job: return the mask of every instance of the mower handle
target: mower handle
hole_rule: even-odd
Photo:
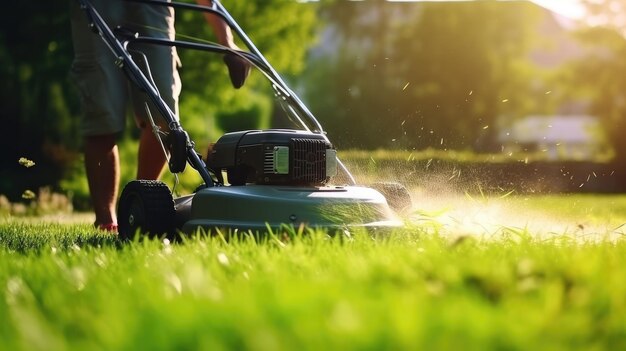
[[[221,4],[219,0],[212,0],[213,4],[223,15],[226,21],[242,40],[248,48],[248,49],[262,60],[268,68],[274,78],[279,82],[282,89],[288,92],[288,95],[284,97],[294,103],[292,104],[287,104],[290,109],[295,105],[300,111],[313,125],[318,133],[322,135],[326,141],[330,143],[326,133],[317,119],[313,114],[292,90],[288,86],[270,64],[229,13]],[[336,159],[338,164],[350,181],[352,185],[356,184],[354,177],[341,160],[337,157]],[[309,130],[308,126],[298,118],[305,129]],[[299,117],[300,114],[294,111]]]
[[[185,135],[188,161],[200,174],[207,186],[215,186],[214,181],[204,162],[193,149],[193,144],[169,107],[160,96],[157,89],[134,62],[127,49],[127,45],[131,42],[142,42],[170,46],[177,46],[223,53],[231,53],[243,58],[259,69],[270,81],[278,96],[282,97],[286,102],[279,100],[291,116],[296,118],[302,128],[310,132],[310,127],[300,116],[304,116],[314,128],[314,132],[321,135],[325,141],[330,142],[320,123],[311,112],[289,87],[253,43],[233,18],[218,0],[212,0],[212,6],[206,6],[158,0],[124,0],[126,1],[178,8],[193,9],[211,13],[221,17],[243,42],[250,52],[234,50],[224,46],[193,43],[137,36],[122,29],[117,30],[124,43],[120,41],[88,0],[77,0],[87,17],[90,28],[102,38],[105,43],[116,57],[115,62],[138,87],[146,92],[148,96],[167,123],[171,131],[177,135]],[[337,158],[338,164],[352,185],[356,184],[355,179],[341,160]]]
[[[190,43],[179,41],[174,41],[175,45],[189,48],[205,50],[224,53],[231,53],[242,57],[259,69],[271,83],[278,95],[289,102],[285,105],[283,101],[280,101],[284,108],[289,109],[288,114],[296,118],[301,127],[308,131],[311,131],[309,124],[313,126],[313,131],[323,136],[326,141],[330,143],[326,133],[321,124],[314,115],[299,98],[289,87],[282,78],[248,36],[221,3],[219,0],[212,0],[212,6],[207,6],[176,2],[171,2],[160,0],[126,0],[124,1],[143,3],[174,8],[197,10],[213,14],[223,19],[242,41],[250,52],[238,51],[219,45],[211,45]],[[337,158],[338,164],[349,180],[352,185],[356,184],[354,177],[341,160]],[[138,41],[148,42],[149,41],[155,44],[166,45],[166,41],[160,41],[142,37],[135,39]],[[308,120],[309,125],[300,117],[303,116]]]
[[[244,58],[261,70],[280,91],[280,95],[284,98],[291,101],[309,121],[314,128],[314,132],[321,134],[325,134],[324,130],[320,123],[296,95],[288,86],[250,39],[230,14],[218,0],[212,0],[213,6],[208,6],[176,2],[171,2],[160,0],[124,0],[126,1],[175,8],[196,10],[210,13],[218,16],[227,23],[229,27],[233,30],[242,41],[251,53]],[[238,52],[222,46],[222,50],[210,50],[218,52],[227,52],[235,53],[242,57],[243,52]],[[306,131],[312,131],[308,124],[298,118],[301,125]],[[201,45],[194,47],[187,45],[184,47],[193,48],[199,48]],[[185,42],[175,41],[177,45]],[[142,38],[142,41],[147,42],[147,38]],[[155,40],[151,43],[158,43]]]
[[[124,33],[125,40],[123,45],[118,39],[110,28],[88,0],[78,0],[81,8],[85,13],[90,27],[92,31],[99,35],[107,46],[115,56],[115,64],[122,69],[128,78],[142,90],[146,92],[148,96],[167,123],[169,128],[172,133],[179,136],[183,136],[185,140],[179,140],[187,150],[187,158],[192,167],[197,170],[205,183],[209,186],[215,186],[214,182],[204,162],[193,149],[193,144],[169,107],[161,97],[157,89],[141,70],[134,61],[126,47],[130,38],[134,35],[128,35]]]

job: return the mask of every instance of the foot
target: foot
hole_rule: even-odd
[[[95,227],[99,230],[104,231],[108,233],[114,234],[118,234],[118,225],[115,223],[110,223],[106,224],[94,224]]]

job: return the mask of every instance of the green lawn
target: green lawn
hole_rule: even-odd
[[[575,195],[524,197],[419,197],[405,228],[383,238],[355,232],[352,238],[330,238],[320,231],[301,236],[271,236],[264,240],[245,239],[226,242],[218,238],[193,238],[182,244],[171,244],[157,240],[120,244],[112,237],[93,231],[87,222],[67,224],[21,219],[0,219],[0,348],[4,350],[137,350],[182,349],[229,350],[382,350],[490,350],[626,350],[626,243],[622,224],[626,222],[626,196]]]

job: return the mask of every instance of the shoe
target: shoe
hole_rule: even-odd
[[[234,88],[238,89],[243,86],[250,72],[250,64],[244,59],[236,55],[232,54],[227,54],[222,58],[228,69],[231,82]]]

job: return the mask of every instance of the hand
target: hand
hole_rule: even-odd
[[[227,53],[223,58],[224,61],[228,69],[231,82],[234,88],[238,89],[244,85],[245,81],[248,76],[250,72],[250,63],[246,60],[234,54]]]

